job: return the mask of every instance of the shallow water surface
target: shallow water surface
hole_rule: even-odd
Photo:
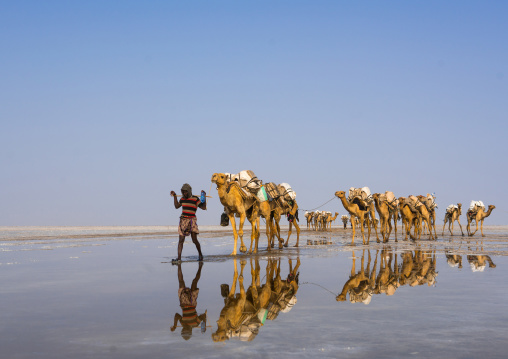
[[[507,230],[493,227],[485,231],[487,237],[446,236],[435,241],[399,242],[361,244],[361,240],[351,247],[350,233],[337,228],[326,234],[302,231],[299,248],[292,247],[267,251],[262,240],[258,255],[229,256],[233,243],[231,233],[212,229],[201,234],[201,242],[206,258],[200,270],[194,246],[189,239],[184,246],[185,261],[180,267],[169,262],[176,253],[177,236],[172,228],[139,228],[65,229],[22,229],[0,231],[0,263],[1,279],[0,350],[2,358],[138,358],[144,356],[153,358],[348,357],[354,358],[435,357],[468,358],[480,356],[503,357],[508,349],[507,308],[508,290],[506,284],[508,261],[506,256]],[[195,317],[192,308],[180,306],[179,287],[199,288]],[[184,294],[182,300],[184,305],[189,297]]]

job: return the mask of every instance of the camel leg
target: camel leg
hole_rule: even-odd
[[[270,247],[270,243],[273,231],[273,224],[271,219],[270,218],[266,219],[265,217],[266,221],[266,234],[268,242],[268,247]],[[259,247],[256,247],[256,253],[258,248]]]
[[[376,220],[375,213],[375,208],[373,203],[371,203],[370,214],[373,223],[374,231],[375,229],[376,239],[379,244],[379,238],[377,229],[377,225],[375,223],[375,218]],[[369,229],[369,238],[370,236],[370,227]]]
[[[256,219],[253,219],[252,217],[248,219],[250,220],[252,229],[251,234],[251,239],[250,244],[249,253],[252,253],[253,244],[257,237],[257,233],[259,229],[259,224],[258,224]]]
[[[234,214],[228,214],[229,219],[233,229],[234,241],[234,248],[232,253],[230,254],[232,255],[236,255],[237,253],[237,249],[238,233],[236,228],[236,224]]]
[[[485,236],[483,233],[483,225],[484,219],[482,219],[481,222],[481,233],[482,237],[486,237]]]
[[[476,228],[475,231],[470,235],[473,236],[474,236],[477,231],[478,231],[478,227],[479,223],[478,224],[478,219],[475,220],[476,224]]]
[[[245,291],[244,286],[243,280],[244,281],[243,273],[246,262],[245,260],[241,260],[241,271],[238,280],[240,288],[240,296],[244,299],[246,295]]]
[[[432,229],[430,221],[430,217],[426,217],[424,220],[425,223],[427,227],[429,234],[429,240],[433,240],[432,230],[430,229]]]
[[[437,239],[436,228],[436,216],[435,209],[432,216],[432,224],[434,231],[434,238]]]
[[[351,222],[353,234],[352,237],[352,243],[350,244],[354,245],[355,231],[355,220],[354,220],[355,218],[352,214],[351,216]]]
[[[279,249],[282,249],[284,241],[284,240],[280,235],[280,221],[281,217],[279,214],[279,217],[277,219],[277,235],[279,243]]]
[[[289,225],[288,236],[286,240],[286,241],[283,246],[286,247],[288,247],[289,238],[290,238],[292,232],[292,228],[293,222],[289,222]],[[282,248],[282,245],[280,245],[280,248]]]
[[[299,240],[300,228],[296,220],[295,219],[294,223],[297,235],[297,239],[296,243],[294,247],[298,247],[299,245]],[[288,238],[289,240],[289,237]]]
[[[370,242],[371,228],[371,226],[375,224],[374,223],[370,223],[370,219],[367,217],[368,234],[367,240],[367,244],[371,243]],[[376,236],[377,234],[377,228],[376,230]],[[377,238],[377,241],[379,241],[379,238]]]
[[[442,237],[444,234],[444,233],[447,222],[446,217],[443,225]]]
[[[365,217],[363,215],[360,219],[360,224],[359,224],[361,228],[361,230],[363,242],[364,246],[366,244],[365,241],[364,225],[365,221]],[[370,233],[370,226],[369,228],[369,235]]]
[[[233,282],[230,290],[229,297],[234,297],[236,290],[236,285],[238,277],[237,265],[237,261],[238,260],[234,259],[234,271]]]
[[[459,225],[462,235],[463,237],[464,235],[463,231],[461,225],[461,224],[459,219],[457,219],[457,221]]]
[[[388,233],[385,240],[384,239],[384,243],[386,243],[390,240],[389,239],[392,229],[391,218],[389,217],[386,221],[386,223],[388,227]]]
[[[252,253],[257,253],[258,249],[259,240],[260,236],[260,218],[259,215],[256,221],[257,222],[256,225],[257,228],[255,240],[255,245],[254,252]],[[268,238],[270,231],[269,227],[269,223],[267,223],[266,226],[267,227],[266,230],[267,238]],[[252,243],[251,246],[252,248]]]
[[[381,236],[383,240],[383,243],[385,240],[386,228],[384,220],[384,218],[380,216],[380,230]],[[379,241],[381,240],[377,239],[377,243],[381,242]]]
[[[246,214],[241,214],[240,216],[239,231],[239,235],[241,243],[240,248],[240,252],[244,253],[248,250],[247,249],[243,241],[243,234],[244,234],[243,230],[243,226],[246,218]],[[252,226],[254,227],[254,225]],[[254,232],[254,228],[253,229]]]

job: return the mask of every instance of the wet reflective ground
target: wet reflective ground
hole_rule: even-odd
[[[167,227],[132,228],[72,229],[0,229],[0,353],[2,358],[49,358],[62,357],[85,358],[199,358],[344,357],[359,358],[430,357],[469,358],[481,356],[490,358],[505,357],[508,349],[508,288],[506,281],[508,270],[508,227],[489,227],[484,229],[486,237],[440,236],[434,243],[423,239],[418,243],[393,240],[386,244],[376,243],[375,238],[365,247],[357,237],[355,246],[350,246],[351,232],[336,228],[327,233],[301,232],[300,247],[267,252],[265,247],[257,255],[228,256],[232,249],[232,234],[204,227],[200,239],[206,259],[201,268],[195,260],[197,254],[191,240],[186,241],[183,254],[188,261],[177,267],[169,262],[176,252],[177,233]]]

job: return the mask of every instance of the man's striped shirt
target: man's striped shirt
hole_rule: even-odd
[[[182,197],[180,200],[180,204],[182,205],[182,216],[184,217],[191,218],[196,217],[195,213],[196,213],[198,206],[201,202],[199,197],[195,196],[191,196],[193,197],[187,198]]]

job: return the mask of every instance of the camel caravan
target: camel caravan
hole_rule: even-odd
[[[297,233],[295,248],[299,246],[300,228],[298,224],[298,206],[295,192],[288,183],[276,184],[272,182],[263,183],[251,170],[245,170],[236,174],[226,173],[214,173],[211,180],[216,185],[220,201],[224,208],[220,224],[226,226],[231,222],[234,238],[234,247],[232,255],[237,255],[238,238],[240,238],[240,253],[248,252],[243,240],[243,227],[246,219],[250,222],[252,230],[249,253],[257,253],[260,235],[260,219],[263,218],[266,223],[267,250],[274,248],[275,236],[279,243],[279,248],[288,247],[293,225]],[[407,197],[396,197],[392,191],[372,194],[369,187],[351,188],[347,191],[338,191],[334,194],[341,202],[348,214],[341,217],[345,230],[350,222],[352,230],[352,244],[354,244],[357,228],[360,228],[363,244],[369,244],[372,228],[375,233],[377,242],[387,243],[393,230],[397,243],[397,222],[401,219],[404,233],[404,240],[420,240],[422,235],[428,235],[428,240],[436,240],[436,211],[438,207],[433,194],[421,195],[411,195]],[[467,232],[470,237],[477,232],[479,225],[483,237],[483,220],[491,214],[495,206],[489,205],[487,212],[482,201],[472,201],[467,214]],[[308,230],[319,231],[329,231],[340,213],[327,211],[305,211],[305,217]],[[454,223],[457,220],[463,236],[462,227],[459,220],[462,204],[447,206],[444,222],[443,234],[447,223],[452,236]],[[289,220],[289,229],[287,239],[282,239],[280,231],[280,219],[284,216]],[[476,222],[476,231],[471,231],[471,222]],[[238,231],[235,218],[239,218]],[[376,212],[380,217],[376,219]],[[365,227],[368,232],[365,236]]]
[[[304,215],[307,221],[307,228],[317,231],[320,230],[324,230],[331,229],[332,224],[337,218],[339,214],[338,212],[335,212],[335,215],[332,215],[332,212],[326,211],[311,211],[313,212],[306,211]]]

